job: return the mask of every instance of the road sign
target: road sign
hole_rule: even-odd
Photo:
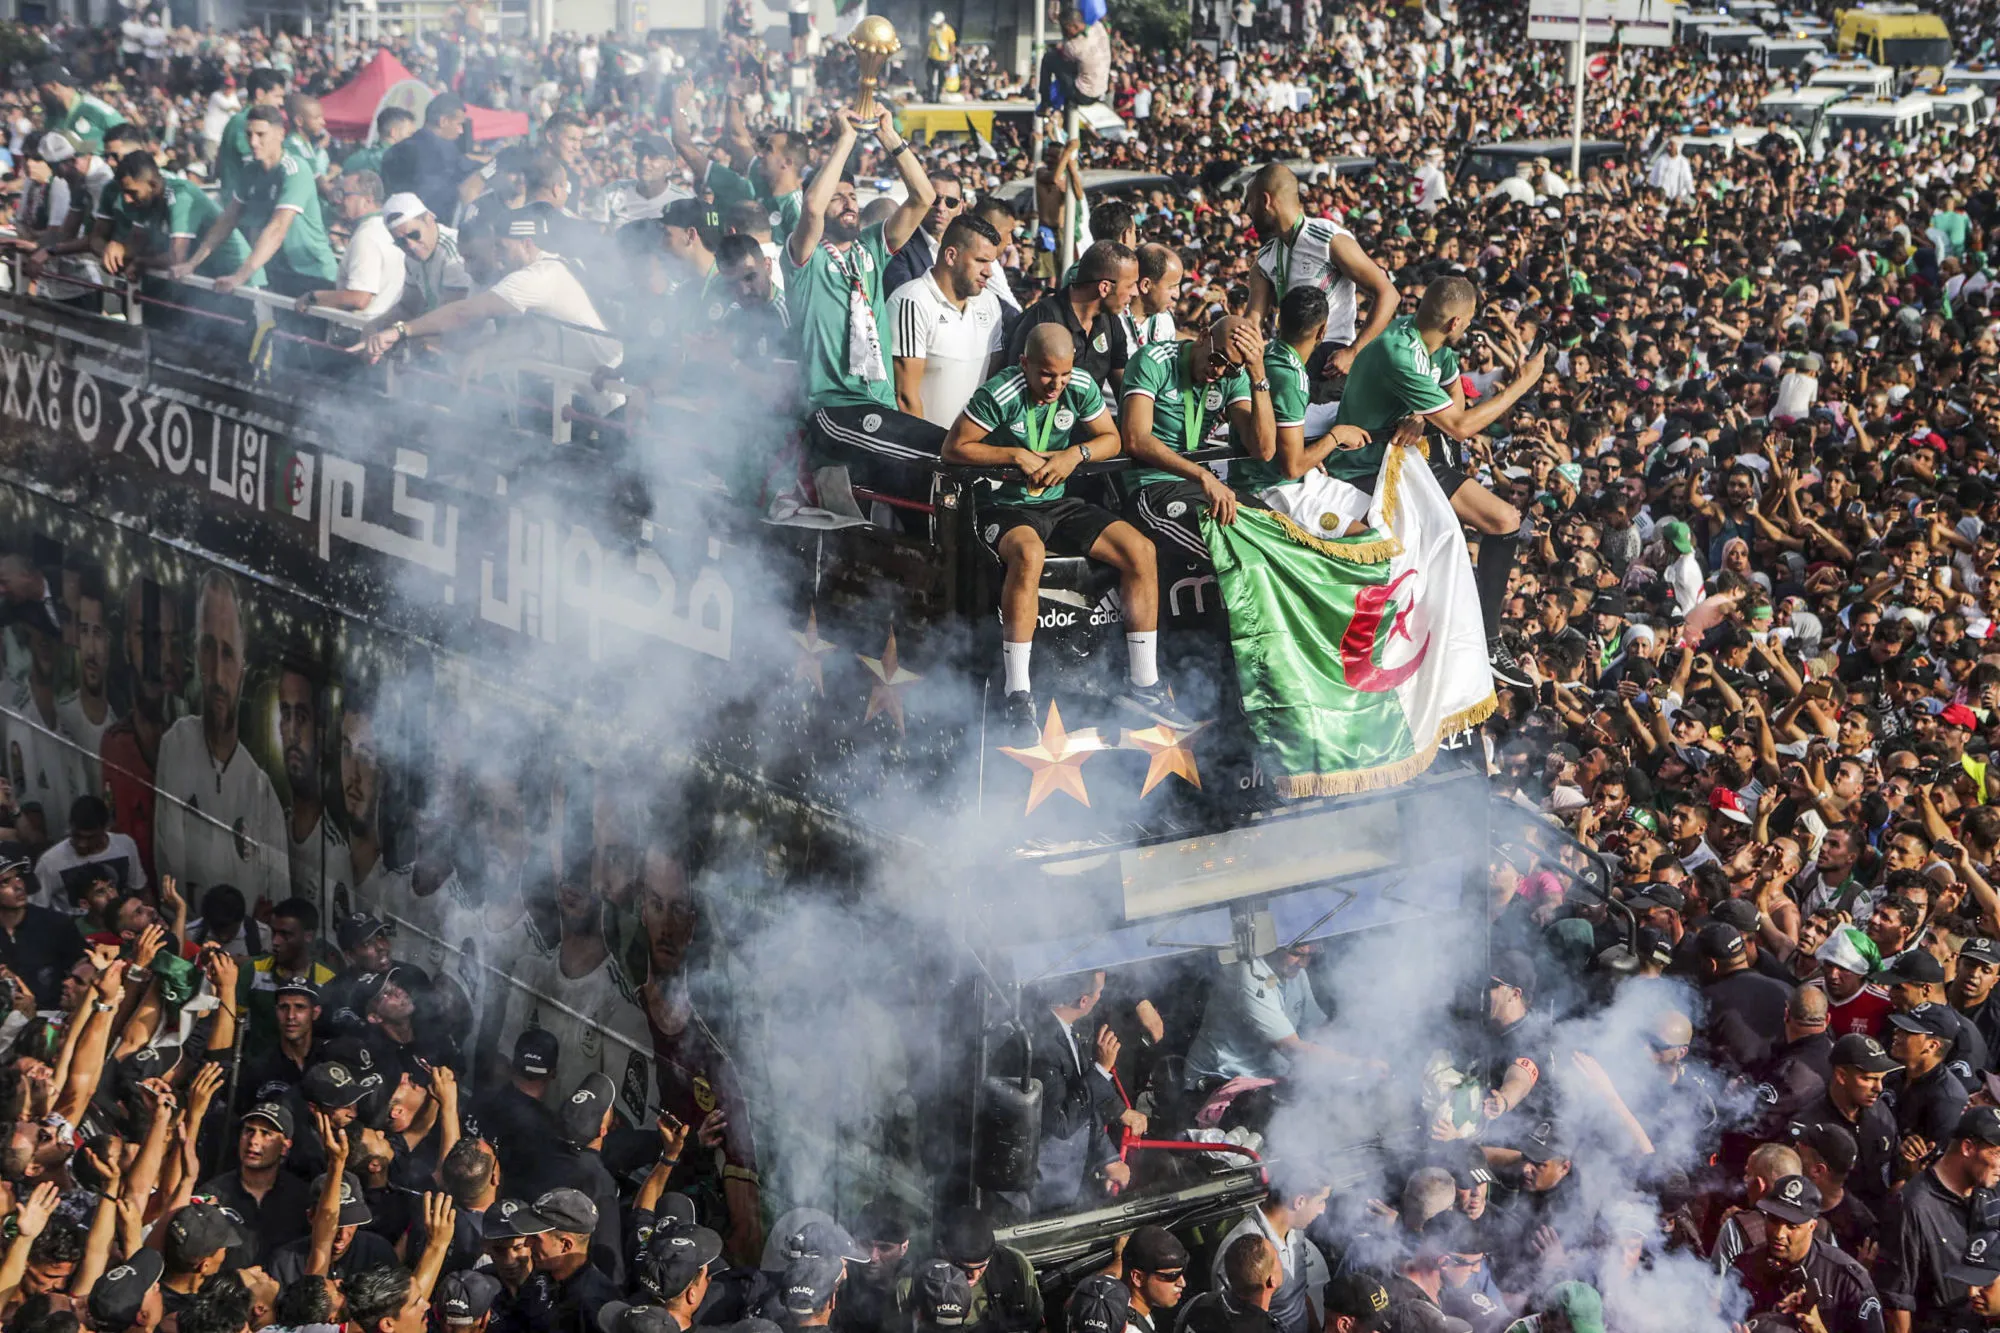
[[[1580,8],[1586,20],[1586,41],[1595,44],[1666,46],[1672,43],[1675,16],[1680,7],[1679,0],[1529,0],[1529,36],[1531,40],[1575,42]]]
[[[1590,57],[1587,64],[1587,71],[1591,80],[1602,81],[1608,78],[1613,67],[1613,61],[1607,53],[1599,53]]]

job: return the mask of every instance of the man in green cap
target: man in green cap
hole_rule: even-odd
[[[1552,1286],[1534,1303],[1531,1314],[1509,1325],[1504,1333],[1605,1333],[1602,1297],[1595,1288],[1582,1281],[1570,1280]]]
[[[1669,519],[1659,525],[1657,535],[1673,558],[1663,572],[1663,578],[1673,593],[1677,613],[1684,617],[1702,600],[1703,578],[1699,563],[1693,553],[1692,532],[1685,522],[1677,519]]]
[[[1426,426],[1433,426],[1451,441],[1466,442],[1500,421],[1542,378],[1547,353],[1539,349],[1523,361],[1512,378],[1476,407],[1467,406],[1454,346],[1470,332],[1478,306],[1478,290],[1467,278],[1454,275],[1434,280],[1426,289],[1414,316],[1399,316],[1357,356],[1335,422],[1367,431],[1372,443],[1335,452],[1324,463],[1328,474],[1372,496],[1389,445],[1419,445]],[[1458,518],[1481,535],[1479,560],[1474,572],[1495,678],[1523,688],[1528,682],[1499,636],[1501,612],[1522,529],[1520,511],[1473,480],[1447,454],[1442,439],[1429,446],[1430,468]]]

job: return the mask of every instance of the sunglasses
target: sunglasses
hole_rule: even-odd
[[[404,233],[392,232],[392,238],[399,247],[406,247],[416,244],[421,238],[421,231]]]

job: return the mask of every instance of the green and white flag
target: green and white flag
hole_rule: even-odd
[[[1442,739],[1484,719],[1496,706],[1478,599],[1460,523],[1421,454],[1412,448],[1387,448],[1363,534],[1328,540],[1279,511],[1241,508],[1233,525],[1203,522],[1228,616],[1243,705],[1263,763],[1282,795],[1295,799],[1374,789],[1405,780],[1430,767]]]

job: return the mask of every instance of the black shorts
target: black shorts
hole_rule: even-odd
[[[979,539],[996,558],[1000,558],[1000,544],[1006,533],[1018,527],[1032,528],[1050,555],[1088,557],[1099,538],[1109,526],[1122,520],[1110,511],[1073,497],[1066,497],[1047,503],[1021,506],[981,503],[978,509]]]
[[[790,35],[795,38],[807,37],[809,31],[810,15],[803,13],[789,13],[789,23]]]
[[[1137,527],[1163,549],[1177,548],[1179,560],[1205,565],[1211,558],[1200,520],[1208,511],[1208,500],[1201,483],[1192,480],[1175,479],[1149,483],[1128,494],[1125,502],[1126,513]]]

